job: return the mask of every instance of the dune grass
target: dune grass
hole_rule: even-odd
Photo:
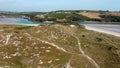
[[[66,68],[67,64],[70,62],[71,67],[80,68],[86,68],[84,67],[94,68],[94,65],[79,52],[79,49],[77,39],[74,37],[76,37],[80,40],[81,46],[84,52],[89,56],[102,68],[118,68],[120,67],[119,62],[120,64],[120,42],[119,44],[120,39],[119,37],[115,37],[115,36],[105,34],[92,31],[84,29],[82,26],[78,26],[76,25],[73,27],[69,26],[72,24],[67,25],[57,24],[54,24],[50,25],[42,25],[33,27],[17,25],[0,25],[0,30],[2,30],[4,31],[0,31],[0,66],[3,67],[8,66],[11,68],[30,68],[28,67],[35,68],[39,67],[46,68]],[[43,42],[41,41],[47,41],[47,42],[55,44],[57,46]],[[8,43],[8,44],[5,45],[6,40],[9,36]],[[60,48],[56,48],[56,46],[58,47]],[[61,48],[63,49],[58,49]]]

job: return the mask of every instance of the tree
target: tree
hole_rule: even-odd
[[[66,17],[68,18],[65,18],[69,21],[84,21],[90,19],[86,17],[85,16],[73,13],[74,14],[72,14]]]

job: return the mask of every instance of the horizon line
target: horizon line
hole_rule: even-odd
[[[81,10],[83,9],[79,10],[72,9],[70,10],[56,10],[44,11],[36,11],[38,10],[34,11],[18,11],[6,10],[0,10],[0,12],[49,12],[62,11],[103,11],[116,12],[120,12],[119,10],[88,10],[90,9],[86,10]]]

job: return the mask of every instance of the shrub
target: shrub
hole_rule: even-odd
[[[48,14],[47,17],[49,17],[57,19],[63,19],[68,15],[70,14],[60,13],[50,13],[52,14]]]
[[[108,47],[108,50],[111,50],[112,48],[113,47]]]
[[[82,37],[85,37],[85,35],[82,35]]]
[[[95,39],[99,42],[103,41],[103,39],[98,37]]]
[[[120,22],[120,16],[116,16],[108,15],[100,15],[101,18],[102,16],[102,21],[109,22]]]
[[[28,29],[34,26],[25,26],[23,27],[15,27],[15,29],[19,30]]]
[[[85,21],[90,19],[82,15],[79,15],[74,13],[70,15],[67,17],[67,20],[72,21]]]

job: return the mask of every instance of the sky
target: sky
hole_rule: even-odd
[[[107,10],[116,11],[120,11],[120,0],[0,0],[0,11],[21,11],[19,12],[24,11],[48,11],[63,10]]]

